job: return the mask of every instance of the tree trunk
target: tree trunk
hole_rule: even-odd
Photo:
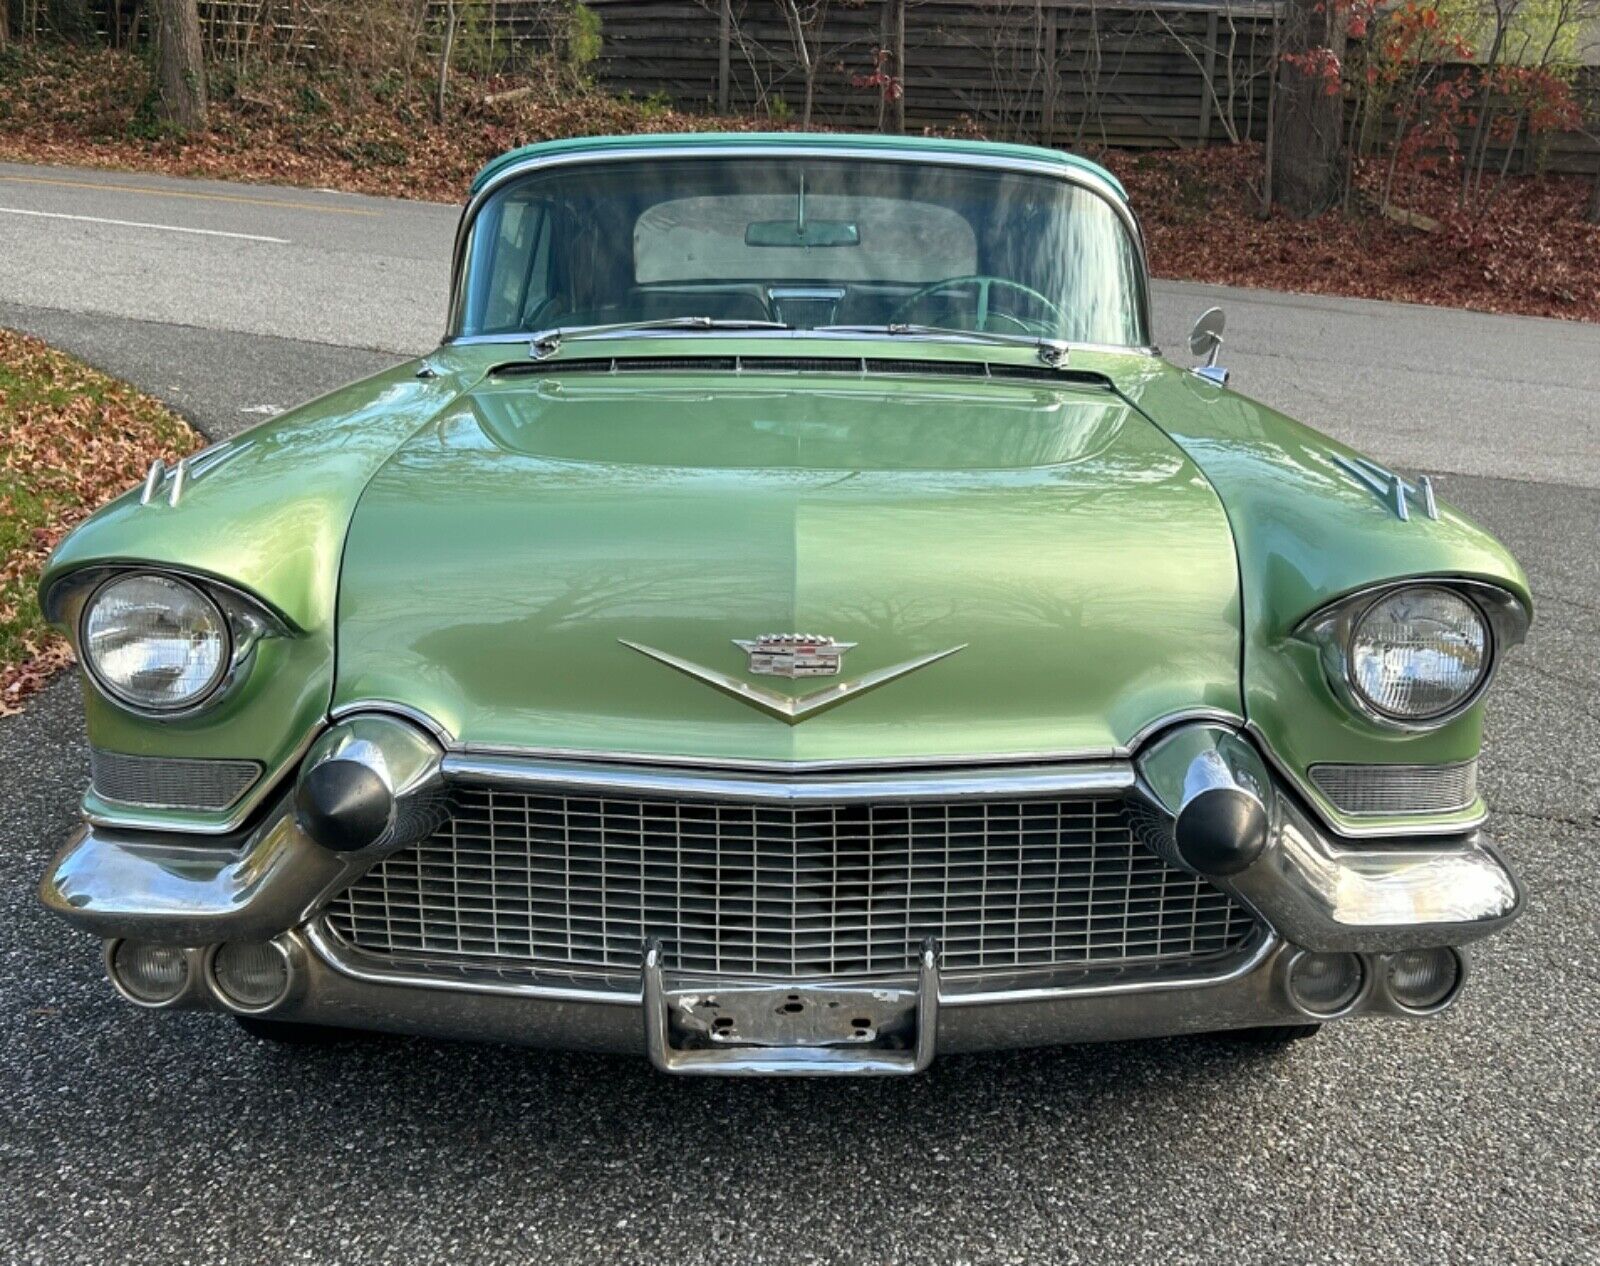
[[[184,131],[205,128],[207,113],[206,83],[200,24],[195,0],[151,0],[150,15],[154,19],[158,69],[157,76],[159,115],[166,122]]]
[[[1319,214],[1338,202],[1341,167],[1342,94],[1329,92],[1326,78],[1295,59],[1325,48],[1338,58],[1343,53],[1343,34],[1331,12],[1334,6],[1313,0],[1287,0],[1281,20],[1283,26],[1273,111],[1272,198],[1296,216],[1308,218]]]
[[[0,50],[4,50],[8,46],[9,40],[9,13],[7,0],[0,0]]]
[[[1588,222],[1600,226],[1600,167],[1597,167],[1596,175],[1587,216]]]
[[[438,76],[436,110],[437,119],[440,124],[445,123],[449,72],[458,17],[457,6],[454,0],[447,0],[446,9],[446,25],[440,59]]]

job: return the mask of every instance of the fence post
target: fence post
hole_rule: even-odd
[[[731,51],[732,0],[721,0],[719,23],[718,100],[719,113],[726,115],[730,107]]]
[[[1207,145],[1210,139],[1218,36],[1218,13],[1213,9],[1207,14],[1206,43],[1201,89],[1201,101],[1197,142],[1200,147]]]

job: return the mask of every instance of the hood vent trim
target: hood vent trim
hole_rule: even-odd
[[[1089,371],[974,361],[947,361],[907,358],[820,356],[762,356],[603,357],[500,364],[490,371],[492,377],[610,376],[631,373],[671,374],[686,373],[726,373],[730,374],[947,377],[980,380],[1033,382],[1051,385],[1090,385],[1108,389],[1113,385],[1105,375]]]

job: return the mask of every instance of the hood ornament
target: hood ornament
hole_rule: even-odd
[[[830,637],[811,634],[788,633],[761,635],[753,640],[735,640],[735,644],[745,651],[748,657],[748,670],[751,675],[769,675],[793,679],[805,677],[839,675],[844,653],[855,647],[857,643],[841,643]]]
[[[790,695],[749,682],[658,649],[619,638],[621,644],[792,725],[837,704],[964,650],[963,644],[886,667],[800,695]],[[857,644],[836,642],[833,638],[799,634],[764,635],[752,641],[734,640],[748,655],[748,673],[789,677],[834,676],[839,672],[843,654]]]

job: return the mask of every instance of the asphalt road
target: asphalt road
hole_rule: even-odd
[[[1529,570],[1540,607],[1534,633],[1496,686],[1484,771],[1497,836],[1530,891],[1526,917],[1477,953],[1462,1003],[1433,1023],[1345,1022],[1275,1058],[1207,1038],[945,1059],[921,1079],[849,1083],[673,1081],[634,1061],[394,1039],[292,1054],[254,1044],[220,1016],[148,1017],[116,1001],[99,972],[96,947],[44,917],[32,888],[88,777],[75,682],[62,681],[0,732],[0,1262],[505,1262],[1600,1262],[1600,609],[1600,327],[1227,291],[1236,385],[1410,468],[1440,473],[1443,493],[1507,539]],[[215,435],[425,346],[438,325],[451,211],[363,199],[67,171],[0,168],[0,206],[97,220],[0,214],[0,323],[32,330],[170,400]],[[1216,291],[1161,286],[1157,319],[1167,346]],[[175,226],[279,238],[281,243],[170,232]]]

